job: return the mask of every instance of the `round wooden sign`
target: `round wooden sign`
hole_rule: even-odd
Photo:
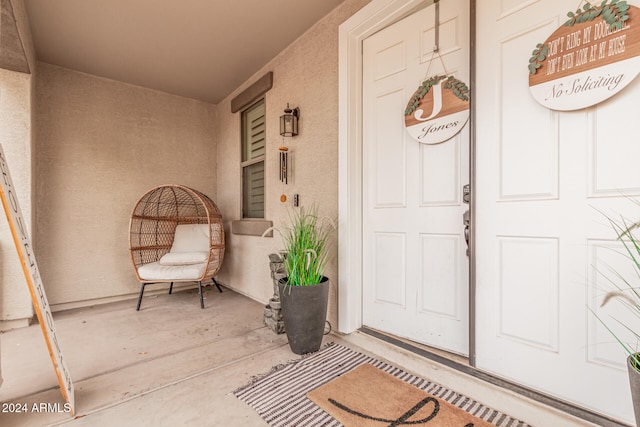
[[[596,7],[587,2],[582,9],[568,13],[569,20],[559,28],[543,43],[537,45],[529,62],[529,84],[532,95],[542,105],[551,109],[564,111],[582,109],[604,101],[619,92],[635,78],[640,70],[640,9],[634,6],[628,5],[626,1],[604,0]]]
[[[405,112],[405,125],[409,134],[415,139],[422,143],[429,144],[436,144],[446,141],[458,133],[465,125],[469,117],[469,89],[465,83],[451,76],[437,75],[424,81],[411,98],[407,105]]]

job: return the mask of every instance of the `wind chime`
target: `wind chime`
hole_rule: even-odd
[[[285,114],[280,117],[280,133],[283,138],[282,144],[279,148],[279,178],[283,185],[283,191],[280,197],[282,203],[286,202],[287,198],[284,192],[284,185],[287,185],[289,180],[290,171],[289,150],[285,143],[285,138],[298,135],[298,121],[300,112],[299,108],[291,109],[287,102],[287,107],[284,111]]]
[[[288,147],[283,145],[279,147],[280,176],[280,180],[284,185],[288,184],[288,177],[289,173],[288,166],[289,168],[288,151]],[[281,202],[286,202],[286,196],[283,191],[283,193],[280,197]],[[283,142],[284,144],[284,137]]]

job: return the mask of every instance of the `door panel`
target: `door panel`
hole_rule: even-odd
[[[533,48],[566,21],[566,13],[576,7],[575,1],[542,0],[523,3],[508,1],[478,0],[477,5],[476,145],[475,232],[476,266],[476,361],[479,368],[595,411],[629,422],[633,419],[625,362],[626,355],[588,309],[611,321],[624,311],[618,302],[600,308],[602,296],[612,285],[601,276],[606,264],[624,270],[625,265],[609,247],[620,245],[603,214],[640,219],[640,208],[628,199],[640,195],[640,178],[635,160],[640,153],[633,125],[637,118],[637,100],[640,93],[640,82],[637,78],[625,90],[599,105],[578,111],[556,112],[540,106],[529,93],[527,64]]]
[[[435,41],[435,6],[430,6],[375,34],[364,42],[363,73],[363,323],[368,326],[419,342],[462,354],[468,354],[468,263],[462,216],[468,206],[462,202],[462,186],[468,182],[469,140],[468,126],[452,139],[438,145],[424,145],[410,137],[404,126],[404,110],[412,94],[427,77],[446,72],[453,73],[461,80],[468,81],[469,35],[468,2],[464,0],[441,2],[440,21],[440,52],[442,60],[432,54]]]
[[[373,102],[375,107],[375,119],[374,130],[376,137],[372,142],[371,150],[374,163],[372,169],[373,187],[375,191],[374,208],[406,207],[407,171],[407,154],[406,139],[396,137],[404,131],[401,124],[393,114],[387,114],[391,111],[401,111],[406,103],[404,90],[395,90],[388,93],[379,94]]]
[[[420,182],[421,186],[421,206],[460,206],[461,202],[461,184],[460,179],[466,172],[461,170],[461,162],[460,142],[467,143],[469,141],[463,141],[459,138],[454,138],[446,143],[433,146],[420,146],[420,156],[422,164],[420,168],[421,176]]]
[[[462,278],[460,264],[461,260],[459,254],[464,243],[457,234],[450,235],[420,234],[421,244],[421,274],[418,313],[432,314],[456,320],[461,317],[459,300],[462,296],[458,294],[464,287],[461,282]]]
[[[375,303],[380,304],[389,304],[397,306],[403,309],[406,307],[406,277],[404,268],[406,264],[406,234],[402,233],[385,233],[377,232],[374,236],[375,246],[374,255],[375,277],[373,298]],[[388,286],[391,282],[394,286]]]

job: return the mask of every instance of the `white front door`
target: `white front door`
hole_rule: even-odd
[[[460,354],[468,354],[468,261],[464,234],[463,215],[469,206],[463,202],[463,186],[469,182],[469,136],[468,125],[452,139],[437,145],[424,145],[411,138],[404,127],[404,110],[413,93],[426,78],[447,72],[464,81],[469,82],[469,0],[449,0],[440,3],[439,50],[442,60],[433,54],[435,39],[435,5],[430,6],[375,34],[364,41],[363,70],[363,324],[376,329]]]
[[[608,273],[606,264],[627,270],[630,265],[607,248],[620,245],[600,210],[610,215],[625,214],[634,220],[640,219],[640,208],[625,197],[640,195],[640,175],[637,161],[640,157],[637,128],[640,79],[636,80],[621,92],[595,107],[569,112],[551,111],[538,104],[529,93],[527,68],[532,51],[567,20],[566,13],[576,9],[576,0],[541,0],[534,2],[479,0],[477,4],[476,147],[476,188],[474,193],[476,210],[476,332],[477,367],[600,413],[631,422],[633,418],[623,351],[589,311],[588,306],[614,325],[614,321],[599,307],[603,292],[611,285],[595,269]],[[610,305],[614,317],[625,316],[625,311]]]

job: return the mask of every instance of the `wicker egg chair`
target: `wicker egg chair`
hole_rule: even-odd
[[[211,279],[221,293],[222,291],[214,276],[218,273],[224,257],[225,239],[221,213],[214,202],[208,197],[200,192],[182,185],[163,185],[151,190],[141,197],[134,207],[130,220],[129,249],[136,276],[141,285],[136,311],[140,309],[145,286],[154,283],[170,283],[169,291],[171,295],[174,282],[198,282],[201,309],[204,308],[202,281]]]

